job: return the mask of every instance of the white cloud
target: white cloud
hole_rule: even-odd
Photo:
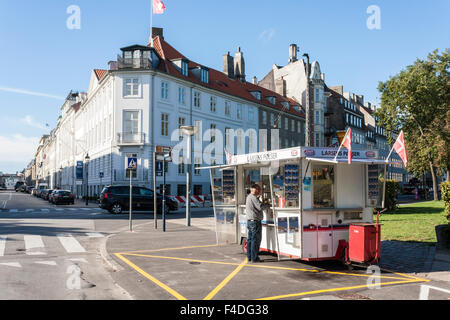
[[[25,89],[17,88],[13,88],[0,86],[0,91],[3,91],[15,93],[29,95],[38,96],[55,99],[62,100],[63,100],[66,98],[58,96],[45,93],[30,91]]]
[[[26,124],[32,127],[40,129],[46,129],[45,125],[44,125],[40,123],[35,121],[31,115],[26,115],[25,117],[20,119],[21,122]]]
[[[258,38],[260,40],[264,40],[262,41],[267,42],[271,40],[275,34],[275,30],[272,28],[264,30],[262,33],[261,32]]]
[[[10,163],[23,164],[24,167],[29,163],[34,156],[38,146],[40,138],[38,137],[26,137],[20,134],[16,134],[9,136],[0,136],[0,169],[2,166],[2,164],[12,164]]]

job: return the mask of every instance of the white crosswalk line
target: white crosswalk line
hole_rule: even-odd
[[[49,209],[41,209],[41,212],[49,212]]]
[[[7,263],[0,263],[0,265],[8,266],[13,267],[20,268],[22,267],[20,263],[16,262],[9,262]]]
[[[54,210],[58,211],[64,211],[64,209],[58,208]]]
[[[57,237],[67,252],[70,253],[84,252],[86,251],[76,239],[70,234],[59,234]]]
[[[78,209],[74,208],[69,208],[68,210],[72,211],[76,211]]]
[[[27,209],[24,211],[28,212],[35,211],[35,209]]]
[[[58,264],[54,261],[35,261],[34,263],[38,264],[49,265],[55,266]]]
[[[37,249],[42,249],[44,248],[44,244],[40,235],[24,235],[25,246],[27,255],[43,255],[47,254],[43,251],[45,250],[40,251],[34,250]]]
[[[78,262],[81,262],[88,263],[88,261],[86,259],[82,258],[71,258],[67,260]]]
[[[6,242],[7,238],[7,236],[0,236],[0,257],[4,255]]]
[[[11,213],[18,212],[18,209],[10,209],[9,212]]]
[[[85,234],[89,237],[96,238],[103,237],[105,236],[101,233],[87,233]]]
[[[92,209],[88,208],[80,208],[80,210],[86,211],[90,211]]]

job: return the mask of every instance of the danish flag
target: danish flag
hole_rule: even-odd
[[[232,159],[232,155],[226,150],[228,149],[224,149],[226,156],[226,163],[229,164],[230,164]]]
[[[395,150],[402,160],[406,168],[407,164],[407,154],[404,139],[404,134],[402,130],[393,146],[394,150]]]
[[[166,8],[164,4],[161,0],[153,0],[153,13],[156,14],[163,14]]]
[[[351,164],[353,155],[352,154],[352,147],[351,132],[351,128],[349,128],[342,142],[342,146],[346,147],[348,150],[348,164]]]

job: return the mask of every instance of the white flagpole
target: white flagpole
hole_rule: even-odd
[[[348,128],[346,132],[346,133],[341,143],[335,156],[334,160],[335,162],[339,154],[339,152],[346,138],[348,133]]]
[[[153,1],[155,0],[151,0],[151,11],[150,28],[150,42],[152,49],[153,47],[153,43],[152,28],[153,12]]]
[[[394,149],[394,148],[395,142],[390,151],[390,152],[385,161],[387,163],[388,162],[391,155]]]

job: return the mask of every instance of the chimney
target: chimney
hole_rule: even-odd
[[[234,79],[234,59],[230,54],[230,52],[227,52],[227,54],[224,54],[223,57],[223,73],[225,73],[229,78]]]
[[[163,32],[163,28],[156,27],[152,27],[152,38],[153,38],[157,36],[158,36],[162,39],[164,39]]]
[[[110,61],[108,62],[109,68],[109,70],[118,70],[118,65],[117,61]]]
[[[234,74],[236,78],[242,82],[245,82],[245,64],[243,56],[243,52],[241,52],[240,47],[238,47],[238,51],[235,53],[234,62]]]
[[[296,44],[291,44],[289,47],[289,63],[296,62],[297,60],[297,53],[299,49],[298,48]]]
[[[275,80],[275,92],[283,96],[284,97],[286,97],[286,81],[282,78],[280,79]]]
[[[253,81],[252,81],[254,85],[257,85],[258,81],[257,83],[257,78],[255,75],[253,78]]]

